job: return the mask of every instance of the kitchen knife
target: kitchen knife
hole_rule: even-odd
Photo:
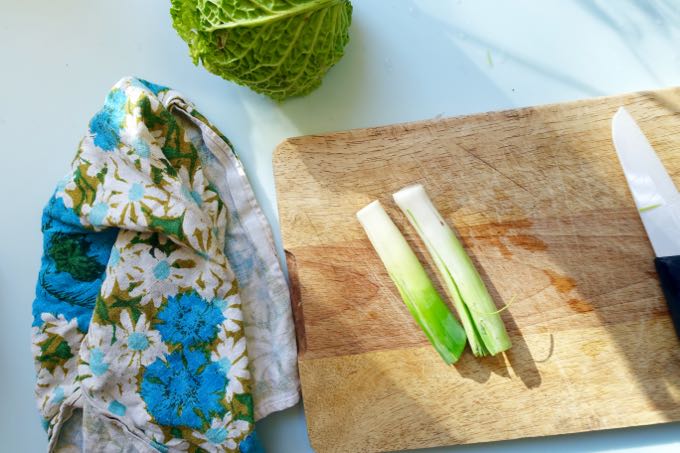
[[[612,135],[615,148],[640,216],[655,253],[655,266],[677,335],[680,337],[680,195],[673,181],[645,136],[631,115],[622,106],[614,116],[612,122]]]

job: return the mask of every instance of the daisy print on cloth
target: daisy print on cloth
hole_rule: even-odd
[[[174,91],[137,79],[127,77],[114,86],[101,110],[92,119],[72,165],[72,172],[59,184],[43,213],[44,250],[33,310],[33,351],[37,372],[36,396],[52,451],[157,451],[262,452],[254,430],[255,410],[253,388],[262,387],[260,413],[281,409],[298,401],[292,325],[283,308],[288,296],[269,234],[241,169],[225,138]],[[252,260],[255,275],[237,276],[228,260],[236,258],[235,249]],[[259,357],[277,357],[256,365],[250,362],[246,330],[264,337],[255,346]],[[245,300],[255,293],[273,306],[269,312]],[[245,236],[245,222],[234,222],[235,216],[257,221]],[[256,322],[278,311],[282,313],[271,325]],[[245,250],[264,237],[264,245]],[[251,291],[243,291],[238,281],[242,280]],[[280,346],[263,348],[261,342]]]

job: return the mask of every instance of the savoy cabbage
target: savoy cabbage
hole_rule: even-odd
[[[352,7],[349,0],[171,0],[171,13],[174,28],[188,44],[194,64],[202,63],[206,69],[224,78],[249,87],[276,100],[281,100],[293,96],[305,95],[320,85],[322,77],[342,56],[343,50],[349,39],[348,31],[351,20]]]

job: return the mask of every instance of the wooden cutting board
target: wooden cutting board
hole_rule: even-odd
[[[275,172],[283,240],[291,265],[302,389],[311,445],[319,452],[365,452],[461,444],[651,424],[680,420],[680,349],[653,269],[653,252],[642,227],[611,142],[610,121],[617,108],[624,104],[638,121],[676,181],[680,180],[680,88],[562,104],[289,139],[275,153]],[[479,267],[498,305],[517,299],[503,315],[514,345],[505,356],[477,359],[467,351],[456,366],[446,367],[410,316],[355,218],[356,210],[378,198],[435,277],[434,269],[415,233],[390,198],[393,192],[415,181],[423,184],[449,224],[455,227]]]

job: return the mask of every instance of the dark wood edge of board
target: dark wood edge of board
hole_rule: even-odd
[[[298,277],[296,257],[290,251],[285,250],[286,261],[288,269],[289,279],[290,300],[296,336],[298,355],[299,359],[303,356],[307,348],[306,343],[305,329],[301,294],[299,277]]]

